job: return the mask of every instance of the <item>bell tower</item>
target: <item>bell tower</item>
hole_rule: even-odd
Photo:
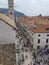
[[[14,0],[8,0],[8,7],[9,13],[9,17],[14,20]]]

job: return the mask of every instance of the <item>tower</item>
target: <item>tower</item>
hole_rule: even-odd
[[[8,0],[8,7],[9,13],[9,17],[14,20],[14,0]]]

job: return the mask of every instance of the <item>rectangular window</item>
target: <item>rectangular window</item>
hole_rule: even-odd
[[[48,45],[45,45],[45,48],[48,48]]]
[[[39,35],[38,35],[39,37],[41,36]]]
[[[10,12],[11,15],[14,13]]]
[[[49,34],[46,35],[49,36]]]
[[[46,43],[48,43],[48,39],[46,39]]]
[[[38,43],[40,43],[40,39],[38,39]]]
[[[40,46],[37,46],[37,49],[40,49]]]

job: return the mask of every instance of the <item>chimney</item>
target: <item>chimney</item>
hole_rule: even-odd
[[[37,22],[35,20],[34,23],[33,28],[36,29],[37,27]]]
[[[14,0],[8,0],[8,7],[9,13],[9,17],[14,20]]]

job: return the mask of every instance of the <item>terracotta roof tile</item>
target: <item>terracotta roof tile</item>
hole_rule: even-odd
[[[49,24],[49,20],[46,20],[46,18],[49,18],[49,16],[45,16],[39,17],[40,16],[36,16],[32,17],[22,17],[18,18],[20,22],[22,22],[24,24],[29,25],[27,24],[32,24],[33,25],[36,20],[37,25],[38,24]]]
[[[38,25],[36,28],[32,26],[28,27],[32,32],[39,33],[49,33],[49,25]]]

